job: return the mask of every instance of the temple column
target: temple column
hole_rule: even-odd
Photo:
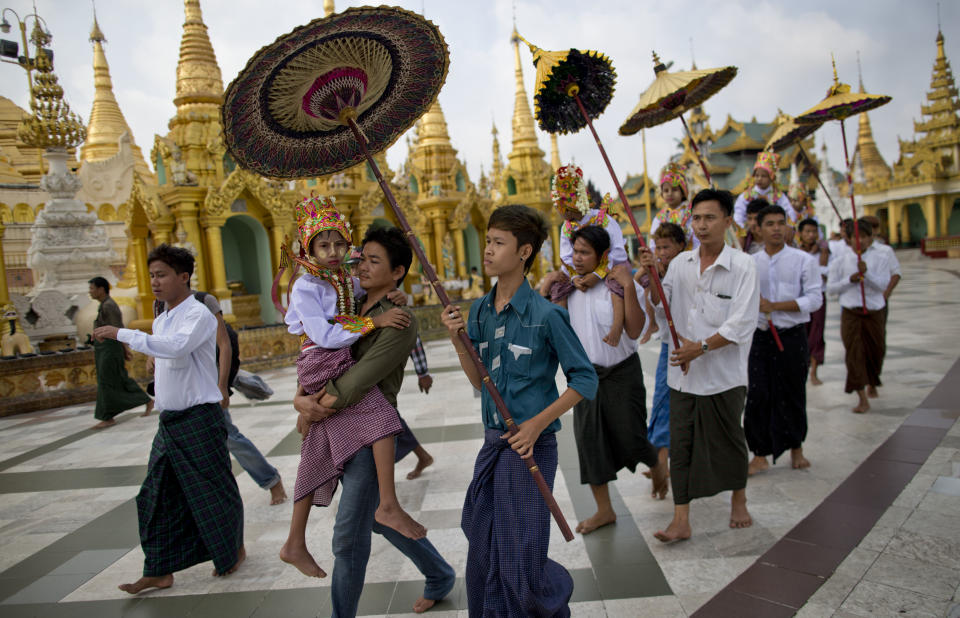
[[[559,269],[561,264],[560,259],[560,229],[558,225],[552,225],[550,228],[550,239],[553,252],[552,260],[554,269]]]
[[[452,229],[451,232],[453,234],[455,246],[455,265],[458,278],[462,280],[468,279],[467,260],[462,229]]]
[[[207,291],[214,294],[218,299],[230,299],[230,293],[227,287],[221,232],[221,228],[225,221],[223,219],[210,217],[202,221],[207,244],[210,272],[210,281],[212,288],[208,287]]]
[[[197,250],[195,269],[197,276],[197,285],[200,291],[213,292],[210,274],[208,269],[207,258],[208,252],[204,250],[205,244],[198,220],[198,205],[192,202],[181,202],[176,209],[176,219],[183,227],[187,235],[187,241],[193,245]],[[212,251],[217,252],[222,252],[222,245],[218,243]]]
[[[147,259],[148,255],[147,250],[145,229],[142,235],[137,233],[138,229],[131,229],[131,240],[136,268],[137,290],[137,308],[141,321],[148,321],[152,323],[154,294],[151,287]]]
[[[951,201],[947,198],[950,196],[935,196],[935,198],[938,202],[938,206],[939,236],[944,237],[948,236],[948,224],[949,216],[952,205]]]
[[[432,219],[434,243],[434,266],[437,271],[438,276],[441,280],[445,280],[445,272],[443,256],[443,245],[445,238],[446,227],[445,223],[441,217],[435,217]]]
[[[926,197],[922,206],[927,225],[927,238],[937,237],[937,224],[936,201],[936,195],[930,195]]]
[[[7,283],[6,267],[3,250],[3,243],[2,243],[5,230],[4,224],[0,220],[0,270],[0,296],[0,306],[4,306],[10,303],[9,293]]]
[[[900,237],[900,221],[901,217],[900,206],[894,202],[890,202],[888,206],[888,236],[891,246],[899,244],[901,242]]]
[[[162,244],[171,244],[173,241],[172,235],[174,226],[174,221],[168,218],[168,219],[154,221],[150,225],[151,233],[157,245]]]

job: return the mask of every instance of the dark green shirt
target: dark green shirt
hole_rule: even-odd
[[[378,386],[389,403],[396,408],[397,402],[397,394],[400,390],[407,359],[416,342],[418,331],[416,320],[407,308],[402,308],[411,318],[411,324],[402,330],[391,327],[379,328],[358,340],[352,347],[351,351],[357,362],[341,376],[327,384],[326,392],[338,398],[333,407],[339,409],[357,402],[374,386]],[[373,318],[396,306],[385,297],[376,303],[363,315]]]
[[[111,297],[107,296],[101,303],[98,310],[97,316],[94,322],[94,328],[102,326],[114,326],[118,328],[123,328],[122,314],[118,305]]]

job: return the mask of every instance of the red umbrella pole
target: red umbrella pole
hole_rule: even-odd
[[[617,190],[619,197],[633,228],[638,241],[642,239],[640,230],[628,202],[598,135],[594,128],[590,118],[577,93],[570,94],[576,102],[591,131]],[[659,275],[655,267],[651,265],[649,272],[659,294],[664,310],[668,326],[671,334],[675,349],[679,349],[680,345],[678,335],[676,331],[668,302],[663,290]]]
[[[778,350],[782,352],[784,348],[778,332],[772,320],[770,312],[765,314],[767,320],[771,335],[773,338]]]
[[[451,304],[448,296],[439,281],[435,270],[426,256],[404,214],[398,205],[389,185],[384,179],[374,159],[368,151],[365,138],[353,118],[346,119],[354,135],[397,219],[411,247],[421,264],[443,307]],[[516,434],[518,429],[502,397],[495,386],[466,332],[462,328],[458,333],[479,373],[483,384],[489,392],[511,435]],[[524,460],[566,541],[572,541],[574,536],[534,459],[531,457]]]
[[[712,178],[707,168],[701,152],[694,139],[684,118],[682,112],[679,116],[681,121],[696,155],[699,164],[704,174],[708,185],[713,186]]]
[[[851,208],[854,231],[855,248],[858,262],[858,274],[859,272],[859,262],[862,255],[859,228],[855,204],[851,162],[849,157],[844,122],[842,119],[840,120],[844,150],[848,188],[848,192],[851,204]],[[865,316],[868,312],[866,304],[864,282],[861,274],[859,283],[860,287],[862,304],[862,311]]]

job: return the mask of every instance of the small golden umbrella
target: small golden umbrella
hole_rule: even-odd
[[[616,75],[611,62],[604,54],[591,50],[583,52],[577,49],[562,51],[546,51],[527,41],[514,30],[513,37],[527,44],[533,56],[533,61],[537,70],[534,91],[535,115],[542,130],[552,133],[562,133],[575,132],[588,125],[600,151],[637,238],[641,238],[640,230],[621,185],[592,122],[605,110],[612,97]],[[654,267],[649,268],[650,275],[660,294],[668,324],[675,347],[680,348],[679,341],[658,273]]]
[[[827,96],[818,104],[794,119],[799,124],[812,123],[819,124],[829,120],[836,120],[840,121],[844,152],[848,189],[854,229],[855,248],[859,262],[862,251],[854,195],[854,187],[852,173],[852,161],[849,156],[844,121],[849,116],[865,112],[888,103],[893,98],[886,95],[878,95],[862,92],[854,93],[849,85],[839,82],[837,74],[835,61],[831,55],[834,82],[827,92]],[[860,284],[863,314],[867,314],[864,283],[861,277]]]
[[[654,51],[653,55],[655,80],[640,97],[639,101],[619,130],[620,135],[631,135],[643,128],[649,128],[679,117],[690,140],[703,172],[708,183],[712,184],[712,179],[697,145],[691,134],[684,118],[683,113],[701,104],[729,83],[737,74],[737,67],[731,66],[711,69],[669,72]]]

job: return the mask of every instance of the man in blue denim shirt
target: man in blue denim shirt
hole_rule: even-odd
[[[473,303],[467,324],[456,306],[445,307],[442,317],[459,355],[462,368],[475,388],[481,388],[479,373],[457,332],[464,327],[519,428],[509,439],[504,422],[485,388],[481,405],[486,438],[476,460],[473,480],[468,488],[461,525],[469,543],[465,577],[470,616],[568,616],[573,583],[568,571],[547,557],[551,514],[523,460],[532,455],[551,490],[557,466],[556,431],[560,429],[559,417],[582,399],[595,397],[598,381],[596,373],[571,327],[566,310],[545,300],[531,289],[525,277],[548,233],[540,215],[526,206],[507,206],[496,209],[489,219],[484,256],[485,271],[499,280],[490,293]],[[563,367],[568,387],[560,396],[556,384],[557,365]]]

